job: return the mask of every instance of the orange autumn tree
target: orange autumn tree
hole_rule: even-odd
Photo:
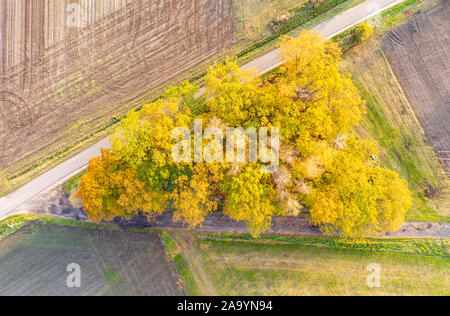
[[[149,215],[162,212],[169,207],[175,209],[175,217],[194,227],[201,224],[207,215],[220,210],[234,219],[245,222],[254,236],[269,229],[274,216],[306,216],[325,233],[357,238],[398,229],[404,220],[406,212],[411,206],[411,197],[406,182],[400,179],[396,173],[376,165],[371,158],[377,154],[377,147],[373,142],[360,140],[353,131],[361,120],[365,110],[365,105],[350,77],[340,70],[341,53],[336,44],[325,40],[314,32],[302,31],[299,38],[283,36],[280,41],[280,59],[284,62],[279,71],[264,78],[258,77],[255,72],[241,70],[233,59],[209,69],[205,78],[205,94],[198,96],[199,88],[187,83],[169,89],[159,100],[143,106],[142,111],[129,113],[111,138],[112,151],[102,151],[102,156],[91,160],[88,172],[80,182],[79,193],[86,211],[92,220],[110,219],[116,216],[130,217],[141,211]],[[183,146],[174,150],[185,149],[187,156],[194,157],[192,146],[195,119],[202,119],[202,131],[214,126],[224,133],[227,127],[257,128],[264,127],[278,127],[280,132],[279,165],[272,174],[262,173],[263,162],[239,162],[172,161],[173,147],[183,139]],[[173,137],[172,131],[180,127],[191,134],[185,138]],[[203,151],[210,149],[213,139],[203,141]]]

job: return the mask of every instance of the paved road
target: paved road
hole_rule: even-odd
[[[9,195],[0,199],[0,220],[7,217],[23,204],[43,191],[51,188],[60,184],[87,166],[90,158],[100,154],[100,148],[108,148],[110,145],[108,139],[104,139],[84,151],[47,172]],[[338,34],[364,20],[369,18],[386,9],[405,0],[369,0],[348,10],[324,22],[313,28],[320,31],[324,37],[330,38]],[[265,73],[277,67],[281,64],[277,57],[277,52],[273,51],[257,59],[242,67],[245,69],[252,68],[258,69],[260,73]]]

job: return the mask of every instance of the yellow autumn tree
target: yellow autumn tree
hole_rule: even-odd
[[[325,40],[317,33],[303,30],[298,38],[283,36],[280,41],[280,57],[284,62],[281,71],[283,80],[278,85],[283,93],[294,100],[281,109],[279,121],[286,127],[285,135],[290,139],[296,138],[297,148],[301,153],[310,154],[322,139],[330,143],[335,140],[338,135],[347,133],[360,122],[364,109],[364,104],[357,89],[353,84],[349,75],[345,75],[339,70],[340,56],[340,51],[336,44]]]
[[[159,168],[174,163],[171,158],[172,148],[175,143],[171,136],[171,132],[178,127],[190,127],[192,120],[188,108],[183,112],[181,111],[182,103],[181,97],[173,96],[160,99],[152,103],[144,105],[141,111],[130,111],[125,119],[123,119],[120,125],[111,137],[112,149],[114,153],[118,158],[123,160],[132,167],[137,168],[145,161],[150,159]]]
[[[250,72],[240,69],[235,60],[229,59],[222,64],[210,68],[205,78],[205,82],[206,94],[209,98],[206,104],[208,111],[212,113],[230,126],[243,126],[247,121],[253,119],[255,99],[258,93],[257,88],[260,80],[255,73]]]
[[[338,153],[327,168],[327,172],[320,180],[307,200],[310,207],[311,218],[314,223],[321,226],[323,231],[327,234],[339,233],[344,236],[354,238],[361,238],[371,235],[383,234],[390,231],[395,231],[400,228],[405,218],[406,212],[412,205],[412,199],[406,181],[399,179],[398,174],[375,164],[369,157],[370,149],[375,147],[353,138],[348,147]]]
[[[172,192],[171,197],[176,210],[174,216],[175,220],[181,220],[193,227],[200,225],[204,220],[205,216],[217,210],[220,194],[220,190],[219,186],[223,180],[226,164],[222,163],[206,163],[202,162],[197,164],[193,167],[191,176],[184,175],[176,180],[177,187]]]

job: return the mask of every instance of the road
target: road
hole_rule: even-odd
[[[0,199],[0,220],[17,213],[17,209],[26,202],[40,193],[44,191],[60,184],[85,168],[88,164],[91,157],[100,155],[100,148],[109,148],[110,144],[108,139],[104,139],[82,152],[69,159],[20,188],[7,196]],[[330,38],[363,21],[405,0],[369,0],[348,10],[316,26],[312,29],[320,31],[325,38]],[[261,74],[269,71],[281,65],[276,50],[275,50],[252,61],[242,67],[243,69],[256,68]]]

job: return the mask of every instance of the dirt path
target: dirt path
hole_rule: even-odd
[[[398,232],[388,234],[384,237],[398,237],[421,238],[450,238],[450,223],[425,222],[406,222]],[[272,227],[267,233],[293,235],[316,236],[321,236],[322,234],[317,227],[311,226],[305,218],[297,217],[279,217],[272,220]],[[206,217],[202,227],[195,230],[210,232],[223,233],[250,233],[245,223],[236,221],[223,214],[213,214]],[[172,222],[172,212],[168,212],[148,222],[149,227],[184,229],[189,229],[180,222]],[[136,220],[125,222],[126,225],[141,225],[146,222],[146,218],[137,218]]]

